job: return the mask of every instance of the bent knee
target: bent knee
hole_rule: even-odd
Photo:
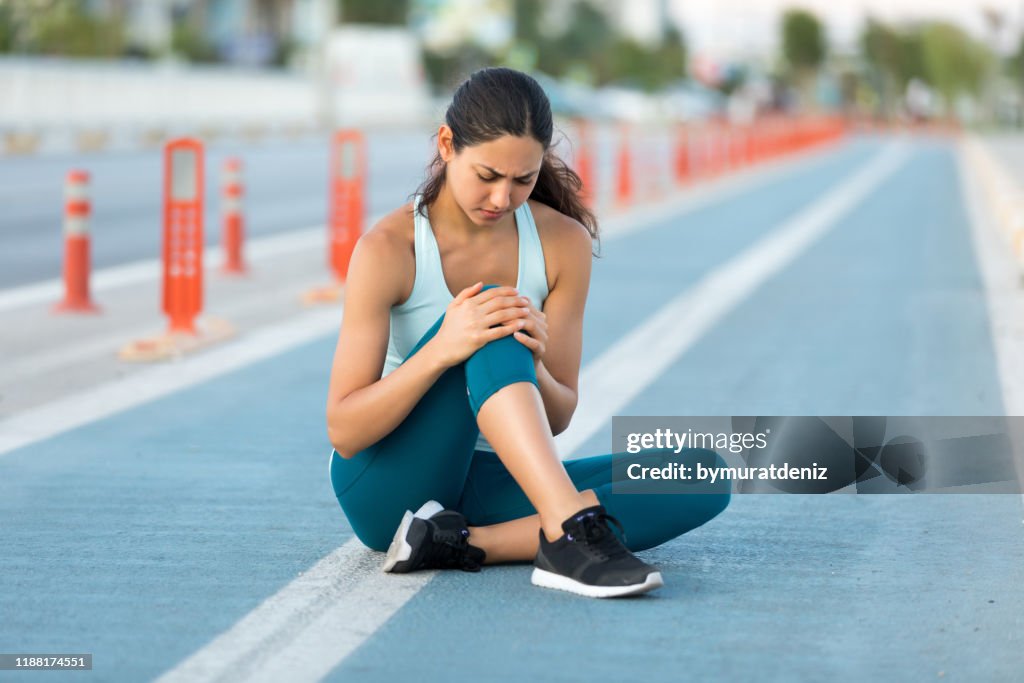
[[[369,549],[382,552],[387,550],[404,513],[404,509],[391,514],[371,506],[359,505],[362,501],[354,500],[350,497],[339,497],[338,502],[356,538]]]
[[[370,520],[353,519],[352,517],[347,516],[351,527],[355,536],[363,545],[372,550],[383,552],[387,550],[392,540],[397,527],[388,529],[384,525],[379,523],[375,524]]]
[[[380,552],[386,552],[393,538],[394,530],[388,533],[377,530],[369,531],[358,531],[353,529],[357,538],[369,549]]]

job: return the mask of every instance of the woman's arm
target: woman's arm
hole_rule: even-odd
[[[349,458],[389,433],[408,415],[419,400],[446,369],[429,348],[424,348],[386,377],[381,379],[388,342],[391,306],[402,297],[402,269],[395,266],[404,264],[401,240],[384,230],[373,230],[360,237],[351,260],[346,283],[343,319],[333,362],[326,411],[328,437],[341,457]]]
[[[483,345],[520,329],[518,324],[525,316],[522,302],[512,287],[500,287],[481,292],[483,284],[479,282],[461,291],[447,307],[444,322],[436,334],[413,355],[386,377],[381,378],[388,342],[391,307],[402,298],[403,273],[413,272],[415,265],[412,256],[396,231],[373,230],[358,241],[349,266],[342,326],[333,362],[326,412],[328,436],[341,457],[349,458],[393,431],[405,418],[445,370],[463,361]],[[402,216],[397,212],[384,220],[397,220]]]
[[[583,317],[591,273],[592,241],[584,227],[577,222],[552,210],[547,247],[556,275],[543,309],[549,340],[542,357],[536,363],[540,391],[552,432],[557,435],[567,429],[578,402],[578,382],[581,359]]]

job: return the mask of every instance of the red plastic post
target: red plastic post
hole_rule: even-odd
[[[627,125],[622,125],[620,129],[620,142],[617,155],[616,201],[621,206],[630,204],[633,198],[632,159],[629,130]]]
[[[363,230],[365,210],[366,170],[367,163],[365,138],[360,131],[350,129],[338,131],[334,137],[331,156],[329,222],[329,264],[338,281],[344,282],[355,245]]]
[[[690,180],[691,167],[690,160],[689,128],[683,124],[677,127],[674,160],[675,179],[678,184],[684,184]]]
[[[164,149],[163,281],[162,302],[164,311],[169,317],[169,332],[196,334],[195,319],[202,308],[203,286],[204,151],[202,141],[186,138],[169,141]]]
[[[241,160],[229,157],[225,162],[223,170],[222,223],[223,223],[222,246],[224,253],[224,261],[222,272],[229,274],[244,274],[247,270],[243,257],[244,229],[243,198],[244,194]]]
[[[71,170],[66,177],[65,190],[64,225],[65,248],[63,274],[65,289],[64,299],[54,306],[53,312],[96,313],[100,309],[91,301],[89,288],[90,270],[90,249],[89,222],[91,214],[91,204],[89,192],[89,173],[81,170]]]
[[[594,183],[592,139],[590,125],[586,120],[580,118],[577,122],[577,147],[575,157],[575,169],[582,183],[580,196],[585,205],[592,208],[595,197]]]

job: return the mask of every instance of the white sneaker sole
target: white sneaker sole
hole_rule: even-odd
[[[532,585],[566,591],[588,597],[600,598],[619,597],[641,594],[665,585],[660,572],[653,572],[647,575],[644,583],[624,586],[595,586],[582,583],[567,577],[534,567],[531,579]]]
[[[404,513],[403,518],[387,551],[382,571],[386,573],[391,572],[398,563],[409,559],[413,549],[406,540],[409,528],[414,518],[427,519],[444,509],[440,503],[432,500],[425,503],[414,513],[408,510]]]

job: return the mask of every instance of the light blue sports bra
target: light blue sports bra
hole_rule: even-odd
[[[404,303],[392,307],[390,313],[390,335],[382,378],[399,366],[418,341],[445,311],[448,305],[454,298],[445,281],[438,246],[428,219],[419,213],[420,195],[414,199],[414,227],[415,277],[413,289],[409,297]],[[517,290],[540,309],[548,294],[544,255],[529,203],[525,201],[514,213],[518,236]],[[477,450],[494,451],[481,434],[476,445]]]

